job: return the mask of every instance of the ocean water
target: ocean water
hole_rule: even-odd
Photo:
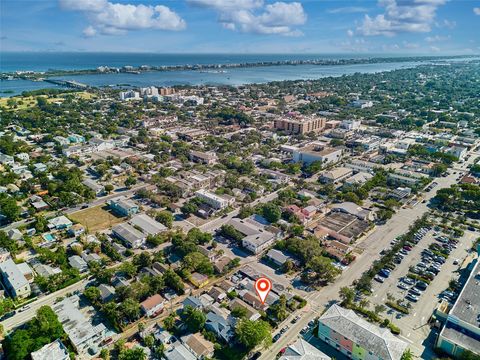
[[[331,65],[295,65],[263,66],[225,69],[225,72],[218,72],[190,70],[180,70],[143,72],[139,74],[121,73],[77,75],[69,75],[56,77],[52,79],[67,80],[72,80],[94,87],[131,87],[160,86],[191,85],[238,85],[254,83],[264,83],[274,81],[310,79],[317,79],[330,76],[334,77],[356,73],[373,73],[413,67],[432,61],[410,61],[408,62],[392,62],[369,64]],[[43,53],[35,55],[23,53],[5,53],[0,55],[1,71],[31,70],[40,71],[51,69],[73,70],[78,69],[92,69],[103,65],[117,67],[128,65],[136,66],[145,65],[159,66],[166,65],[243,63],[252,63],[264,61],[355,58],[362,58],[366,56],[355,55],[279,55],[275,54],[267,55],[181,54],[182,55],[138,54],[78,53]],[[24,91],[59,87],[50,83],[21,80],[5,80],[0,82],[0,96],[12,96],[20,94]]]
[[[326,59],[346,59],[372,57],[389,57],[382,55],[336,54],[216,54],[164,54],[142,53],[94,53],[84,52],[70,53],[66,52],[62,53],[49,52],[45,53],[17,52],[0,53],[0,72],[31,71],[64,70],[95,69],[100,66],[120,67],[128,65],[135,66],[147,65],[154,66],[167,66],[193,64],[225,64],[250,63],[266,61],[299,60]]]

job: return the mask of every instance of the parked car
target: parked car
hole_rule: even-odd
[[[408,277],[405,277],[401,280],[407,284],[411,285],[415,285],[415,280],[412,279]]]
[[[428,284],[422,281],[418,281],[415,286],[418,287],[416,288],[423,291],[427,289],[428,285]]]
[[[417,302],[419,300],[417,296],[410,294],[406,294],[408,295],[404,298],[406,299],[413,302]]]
[[[374,277],[374,281],[375,280],[380,283],[384,283],[385,280],[384,277],[377,275]]]
[[[397,286],[398,287],[403,290],[408,290],[409,288],[409,286],[403,282],[399,282]]]

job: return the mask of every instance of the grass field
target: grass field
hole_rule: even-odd
[[[49,103],[59,102],[63,102],[64,99],[60,93],[59,95],[51,98],[49,98],[45,95],[31,96],[24,97],[22,96],[18,96],[12,97],[16,102],[17,106],[16,109],[25,109],[36,105],[37,101],[36,100],[37,97],[42,97],[46,98]],[[84,91],[80,92],[72,93],[76,98],[86,99],[90,99],[94,97],[94,94]],[[14,108],[15,107],[10,107],[7,103],[10,98],[6,97],[0,97],[0,107]]]
[[[69,215],[69,218],[73,221],[77,222],[85,226],[90,233],[94,233],[98,231],[107,229],[113,225],[123,222],[125,218],[118,217],[109,212],[106,206],[100,205],[94,207],[78,211]]]

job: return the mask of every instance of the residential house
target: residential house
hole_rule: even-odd
[[[198,288],[201,288],[207,285],[209,281],[208,276],[201,274],[197,272],[193,272],[190,276],[190,278],[189,279],[192,284]]]
[[[196,356],[196,359],[203,359],[212,358],[214,354],[214,344],[206,339],[199,332],[194,334],[188,335],[181,338],[182,342],[186,348]]]
[[[85,232],[85,229],[83,225],[79,224],[74,224],[67,231],[70,236],[74,236],[75,237],[79,236]]]
[[[111,209],[116,213],[122,216],[131,216],[139,212],[139,206],[132,201],[127,199],[123,197],[119,197],[117,198],[111,199],[108,203]]]
[[[294,343],[288,346],[283,353],[279,360],[330,360],[331,358],[318,349],[302,338],[300,338]]]
[[[87,262],[77,255],[74,255],[68,258],[68,260],[70,266],[76,269],[81,273],[85,272],[88,270],[88,266]]]
[[[48,344],[47,344],[38,350],[31,353],[30,356],[32,360],[70,360],[69,350],[67,349],[60,339],[58,339]]]
[[[198,360],[196,356],[184,345],[178,341],[174,343],[164,352],[163,356],[167,360]]]
[[[229,322],[224,318],[220,316],[213,312],[209,312],[206,317],[205,328],[209,331],[215,333],[218,338],[227,343],[234,337],[234,330]]]
[[[47,225],[49,229],[63,230],[66,229],[70,228],[73,224],[66,216],[62,215],[49,220]]]
[[[142,311],[146,316],[151,317],[158,315],[163,309],[165,301],[163,297],[158,294],[154,294],[156,295],[151,296],[142,302],[140,304]]]
[[[100,292],[100,297],[103,303],[108,302],[112,300],[114,300],[116,292],[115,288],[112,286],[104,284],[100,284],[98,287],[98,288]]]

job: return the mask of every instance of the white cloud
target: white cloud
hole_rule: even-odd
[[[450,39],[450,35],[446,36],[434,35],[436,36],[429,36],[425,38],[425,42],[426,41],[430,43],[439,42],[445,41]]]
[[[152,6],[140,4],[136,5],[114,3],[103,0],[60,0],[60,4],[63,9],[84,12],[91,23],[83,32],[84,36],[93,36],[98,33],[110,35],[119,35],[124,34],[131,30],[152,29],[178,31],[184,29],[186,25],[185,21],[176,13],[169,8],[162,5]]]
[[[432,52],[439,52],[440,50],[441,49],[435,46],[431,46],[430,49]]]
[[[347,34],[350,38],[351,37],[355,34],[354,33],[350,28],[348,31],[347,29]]]
[[[361,34],[367,36],[375,36],[380,35],[389,36],[393,36],[399,33],[414,32],[412,33],[425,32],[429,32],[434,21],[438,7],[442,6],[448,0],[378,0],[379,5],[385,8],[385,12],[374,17],[366,15],[362,23],[356,30]]]
[[[477,8],[473,8],[473,12],[477,15],[480,15],[480,7],[475,7]]]
[[[415,43],[412,43],[404,41],[403,43],[403,47],[406,49],[418,49],[420,47],[419,44]]]
[[[91,26],[87,26],[83,31],[83,35],[86,37],[92,37],[96,35],[97,31]]]
[[[302,25],[306,22],[307,16],[304,11],[303,6],[298,2],[285,3],[281,1],[265,5],[264,0],[189,0],[190,4],[215,10],[218,14],[218,20],[225,29],[262,34],[277,34],[287,36],[297,36],[302,35],[301,31],[294,27]]]
[[[335,8],[327,10],[328,13],[333,14],[341,14],[356,13],[367,12],[368,10],[369,9],[364,7],[348,6],[350,7],[345,7]]]

